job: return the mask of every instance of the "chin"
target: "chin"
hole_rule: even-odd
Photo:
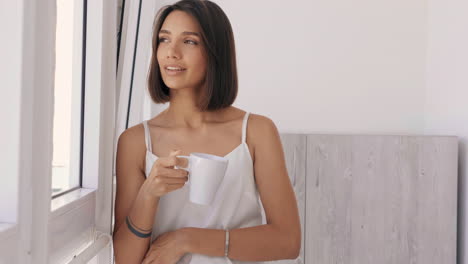
[[[178,89],[182,88],[181,82],[170,80],[165,80],[163,79],[164,84],[168,87],[172,89]]]
[[[165,83],[168,88],[177,90],[185,88],[186,87],[179,84],[175,83],[168,82],[170,83]]]

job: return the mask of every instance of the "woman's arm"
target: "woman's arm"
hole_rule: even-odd
[[[138,131],[138,127],[132,127],[122,133],[118,142],[116,161],[116,169],[117,187],[115,207],[115,221],[113,237],[113,242],[115,259],[117,264],[126,264],[141,263],[149,247],[151,238],[140,238],[133,234],[128,228],[125,219],[128,215],[135,226],[144,229],[152,229],[154,218],[158,205],[159,199],[149,198],[146,194],[141,191],[141,187],[145,181],[145,176],[142,170],[143,166],[142,148],[145,149],[143,137],[140,133],[144,130]]]
[[[300,249],[300,238],[298,239],[292,235],[277,229],[271,225],[267,224],[259,226],[245,228],[233,229],[229,231],[229,249],[228,258],[242,261],[268,261],[286,259],[294,259],[298,257]],[[225,248],[225,230],[194,228],[184,228],[179,231],[186,233],[187,241],[185,245],[185,253],[194,253],[212,256],[223,257]]]
[[[294,259],[298,257],[301,245],[301,230],[297,204],[295,196],[286,168],[284,154],[279,134],[275,125],[269,118],[263,116],[250,114],[247,137],[248,145],[253,144],[255,161],[254,168],[256,183],[265,211],[267,224],[253,227],[234,229],[230,231],[229,258],[242,261],[265,261],[283,259]],[[224,256],[225,230],[190,228],[185,228],[180,230],[186,237],[185,249],[189,253],[195,253],[213,256]]]

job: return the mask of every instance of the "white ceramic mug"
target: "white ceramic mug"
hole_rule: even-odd
[[[205,205],[210,205],[212,202],[223,179],[227,169],[228,163],[228,159],[223,157],[204,153],[189,153],[191,154],[188,156],[179,155],[176,157],[189,159],[187,168],[176,166],[176,168],[185,170],[189,172],[189,178],[186,184],[189,184],[190,190],[190,202]]]

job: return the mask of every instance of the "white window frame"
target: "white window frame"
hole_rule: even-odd
[[[52,200],[51,191],[54,89],[56,0],[31,1],[15,0],[2,3],[2,7],[12,7],[21,15],[22,43],[18,43],[22,48],[21,70],[20,123],[18,130],[20,136],[19,159],[18,196],[9,198],[17,202],[17,222],[12,224],[0,224],[0,263],[43,264],[68,262],[83,249],[95,241],[98,234],[111,234],[112,196],[112,175],[114,159],[115,106],[116,24],[117,4],[115,0],[88,0],[87,7],[86,77],[84,142],[82,187]],[[112,263],[112,246],[108,244],[94,259],[94,263]]]
[[[124,13],[122,24],[122,31],[120,45],[118,74],[117,75],[118,95],[117,122],[116,126],[117,135],[119,135],[126,129],[140,123],[145,120],[159,113],[167,108],[168,104],[154,104],[152,103],[147,90],[147,80],[150,61],[152,54],[152,35],[154,18],[158,10],[163,6],[175,2],[168,0],[154,1],[132,0],[125,0]],[[117,136],[114,144],[117,144]]]

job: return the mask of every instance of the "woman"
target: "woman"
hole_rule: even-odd
[[[301,242],[301,233],[297,205],[287,172],[280,138],[275,124],[267,117],[249,113],[232,106],[237,94],[237,74],[233,33],[229,20],[219,6],[209,1],[194,1],[184,0],[160,10],[156,18],[153,35],[153,51],[148,81],[149,93],[155,103],[169,102],[169,108],[151,119],[124,131],[119,138],[117,152],[117,188],[115,210],[115,225],[113,237],[115,257],[118,264],[141,263],[188,263],[197,264],[251,262],[298,258]],[[186,168],[187,160],[175,156],[188,155],[192,152],[203,152],[229,158],[229,165],[212,205],[204,206],[190,203],[188,199],[188,173],[182,169],[174,169],[176,165]],[[262,225],[260,197],[265,211],[266,223]]]

